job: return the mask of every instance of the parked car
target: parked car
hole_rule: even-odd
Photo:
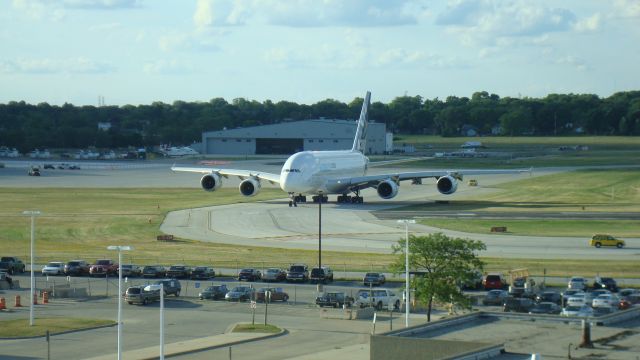
[[[206,289],[200,292],[198,296],[200,300],[206,299],[219,300],[224,299],[229,290],[225,284],[217,285],[207,287]]]
[[[485,296],[482,301],[483,305],[487,306],[491,305],[498,306],[502,306],[504,302],[505,299],[508,298],[508,292],[504,290],[502,290],[495,289],[487,292]]]
[[[583,277],[574,276],[569,280],[568,285],[568,289],[584,291],[588,289],[588,281]]]
[[[225,295],[225,300],[230,301],[246,301],[250,300],[254,298],[254,291],[255,291],[252,287],[248,286],[238,286],[235,287]]]
[[[317,297],[316,296],[315,304],[321,307],[327,306],[336,308],[344,306],[351,307],[354,302],[353,298],[348,296],[343,292],[333,291],[329,291],[331,292],[326,292]]]
[[[619,288],[618,289],[617,283],[614,278],[608,277],[603,277],[601,278],[596,278],[594,281],[593,285],[593,289],[606,289],[612,292],[618,292]]]
[[[503,303],[503,312],[514,312],[527,313],[535,306],[534,301],[528,298],[507,298]]]
[[[363,289],[358,291],[358,297],[356,301],[360,307],[372,306],[379,310],[386,309],[390,310],[395,309],[399,309],[400,305],[400,300],[398,296],[392,291],[387,289],[376,288],[378,289]]]
[[[215,272],[212,268],[204,266],[199,266],[192,269],[190,274],[190,278],[194,280],[207,280],[215,277]]]
[[[189,278],[191,270],[190,268],[184,265],[173,265],[166,271],[166,275],[165,276],[169,278],[174,278],[178,279]]]
[[[54,165],[50,163],[47,163],[43,165],[43,169],[55,169],[55,166]]]
[[[181,283],[176,279],[164,279],[162,280],[156,281],[155,284],[160,285],[162,284],[164,289],[164,293],[165,295],[169,295],[174,294],[177,298],[180,294],[181,290]]]
[[[126,289],[125,296],[125,301],[129,304],[134,304],[145,305],[152,302],[160,300],[160,288],[157,286],[150,286],[133,286]]]
[[[39,167],[34,166],[29,169],[28,174],[30,176],[41,176],[40,170]]]
[[[64,266],[65,264],[61,262],[50,262],[42,268],[41,272],[43,276],[47,275],[55,275],[55,276],[64,274]]]
[[[626,288],[625,289],[621,289],[618,293],[618,294],[622,299],[626,299],[631,295],[639,293],[638,289]]]
[[[535,300],[538,303],[547,302],[551,302],[560,305],[562,304],[562,298],[561,294],[554,291],[545,291],[541,293],[536,295]]]
[[[593,299],[591,305],[593,308],[600,307],[617,307],[620,301],[620,297],[619,299],[616,295],[610,294],[602,294]]]
[[[309,275],[308,269],[307,265],[303,264],[294,264],[290,266],[290,267],[286,277],[287,282],[307,282]]]
[[[113,262],[112,260],[108,259],[98,259],[94,264],[90,266],[89,273],[90,271],[90,276],[104,276],[115,275],[117,272],[118,265]]]
[[[625,310],[631,308],[632,304],[629,300],[623,299],[621,299],[618,304],[618,309],[623,310]]]
[[[590,307],[586,305],[581,305],[583,306],[568,306],[564,308],[561,312],[561,316],[572,317],[588,317],[593,315],[593,309]]]
[[[541,302],[537,304],[536,304],[529,310],[529,314],[560,314],[561,310],[562,310],[560,306],[555,303],[551,302]]]
[[[20,260],[16,257],[10,256],[5,256],[0,258],[0,271],[6,272],[10,274],[23,273],[25,272],[25,264]]]
[[[333,272],[329,267],[325,266],[319,268],[317,267],[312,269],[309,278],[312,283],[321,283],[319,282],[325,283],[333,281]]]
[[[596,307],[592,308],[593,310],[593,316],[599,316],[606,315],[619,311],[618,306],[605,306],[603,307]]]
[[[287,273],[283,270],[278,268],[269,268],[265,270],[265,271],[262,275],[262,281],[267,282],[276,282],[285,281]]]
[[[125,277],[138,277],[142,275],[142,270],[140,266],[129,264],[125,264],[127,265],[121,265],[122,271],[122,276]]]
[[[165,272],[166,272],[164,267],[157,265],[148,265],[143,268],[142,272],[142,276],[145,278],[161,278],[165,276]]]
[[[612,294],[612,292],[606,289],[599,289],[591,291],[591,294],[592,298],[595,298],[601,295],[606,294]]]
[[[590,305],[592,300],[588,297],[587,293],[581,292],[575,294],[567,299],[566,303],[566,306],[577,306]]]
[[[89,265],[86,261],[82,260],[73,260],[68,262],[64,267],[64,271],[65,275],[70,276],[80,276],[89,274]]]
[[[507,285],[501,273],[490,273],[485,276],[485,277],[483,281],[483,286],[485,290],[497,289],[501,289],[506,288]]]
[[[256,301],[263,302],[265,301],[265,297],[266,291],[270,291],[271,295],[270,296],[270,302],[276,301],[280,301],[287,302],[289,298],[289,294],[285,292],[283,288],[260,288],[255,294]]]
[[[386,282],[386,278],[384,274],[383,273],[373,272],[368,272],[370,273],[366,273],[363,279],[363,285],[366,286],[378,286],[382,285]]]
[[[252,268],[245,268],[240,271],[238,275],[238,281],[251,281],[251,282],[260,280],[261,278],[261,273],[259,270]]]
[[[597,248],[604,246],[614,246],[618,248],[621,248],[625,246],[625,241],[606,234],[595,234],[590,241],[590,246],[594,246]]]
[[[565,290],[562,294],[563,298],[563,302],[565,305],[568,299],[568,298],[578,293],[579,293],[583,292],[579,290],[569,289],[567,290]]]

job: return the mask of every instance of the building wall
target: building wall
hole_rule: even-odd
[[[322,150],[346,150],[351,149],[356,129],[356,121],[318,119],[302,121],[211,132],[206,132],[202,134],[203,151],[207,154],[230,154],[247,155],[256,153],[256,138],[265,139],[298,139],[302,141],[305,150],[317,151]],[[383,154],[386,150],[386,124],[369,122],[367,131],[366,154]]]

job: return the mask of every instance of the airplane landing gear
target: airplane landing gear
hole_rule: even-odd
[[[363,202],[363,197],[359,196],[359,191],[358,193],[357,191],[355,196],[350,196],[346,194],[337,197],[337,203],[345,203],[362,204]]]
[[[297,203],[306,203],[306,196],[302,195],[301,194],[297,195],[290,194],[289,208],[290,207],[297,207]]]

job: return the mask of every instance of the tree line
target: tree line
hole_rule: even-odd
[[[261,102],[239,98],[229,102],[222,98],[214,98],[207,102],[192,102],[176,101],[171,104],[156,102],[149,105],[99,106],[76,106],[66,103],[61,106],[54,106],[47,103],[29,104],[23,101],[0,104],[0,145],[15,147],[24,152],[37,148],[83,148],[91,146],[102,148],[157,145],[162,143],[187,144],[200,140],[202,132],[316,118],[357,119],[363,99],[358,97],[349,103],[328,99],[309,105],[286,101],[273,102],[269,100]],[[524,98],[500,97],[482,90],[469,97],[450,96],[445,99],[424,99],[420,96],[398,96],[389,103],[375,102],[370,105],[370,119],[385,123],[388,129],[395,133],[428,134],[444,136],[462,136],[462,130],[471,128],[479,134],[509,135],[558,136],[579,134],[590,135],[640,135],[640,91],[619,92],[605,98],[590,94],[550,94],[543,98]],[[110,123],[111,129],[98,130],[98,123]]]

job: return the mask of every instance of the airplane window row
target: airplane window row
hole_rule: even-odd
[[[301,172],[300,169],[285,169],[282,171],[287,172]]]

